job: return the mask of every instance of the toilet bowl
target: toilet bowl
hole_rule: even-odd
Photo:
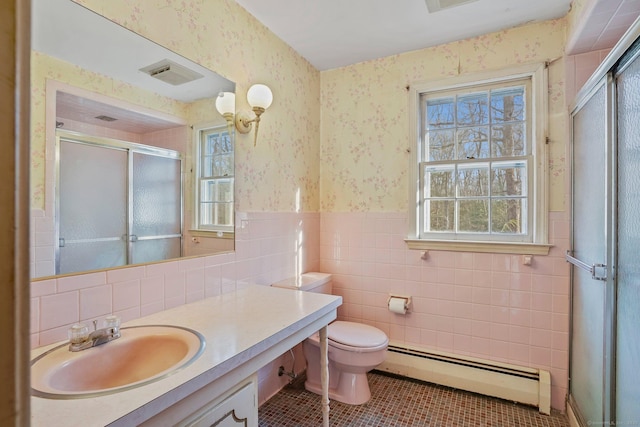
[[[379,329],[369,325],[354,322],[342,321],[335,321],[327,327],[329,370],[329,398],[343,403],[357,405],[365,403],[370,399],[371,395],[366,374],[384,361],[388,344],[388,338],[384,332]],[[307,379],[304,386],[308,391],[318,394],[322,394],[321,378],[319,337],[317,332],[303,342],[303,351],[307,364]],[[331,275],[320,273],[306,273],[297,277],[284,280],[271,285],[275,287],[318,293],[331,293]]]

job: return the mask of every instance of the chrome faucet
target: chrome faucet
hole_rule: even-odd
[[[93,321],[94,327],[94,331],[90,333],[88,327],[83,324],[77,324],[72,326],[68,331],[69,337],[69,351],[75,352],[80,351],[107,343],[120,337],[120,319],[115,316],[107,316],[105,319],[105,325],[102,329],[97,329],[97,320]]]

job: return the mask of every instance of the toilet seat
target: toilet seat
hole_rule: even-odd
[[[327,332],[328,344],[332,347],[347,351],[363,353],[368,352],[375,352],[386,348],[388,344],[388,338],[384,332],[379,329],[369,325],[359,323],[343,321],[336,321],[328,325]],[[319,338],[318,333],[309,338],[316,344],[319,343]]]

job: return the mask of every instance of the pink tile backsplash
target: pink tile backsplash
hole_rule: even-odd
[[[267,213],[246,213],[243,222],[257,233],[238,233],[237,240],[238,246],[235,253],[189,258],[148,265],[119,268],[106,271],[35,280],[31,285],[31,338],[32,348],[67,339],[67,328],[80,321],[91,321],[113,313],[121,316],[123,321],[131,320],[173,307],[234,290],[249,283],[267,285],[275,281],[304,271],[319,270],[319,237],[320,213]],[[297,245],[289,244],[302,236],[308,245]],[[36,218],[44,217],[43,211],[35,211],[31,214]]]
[[[112,288],[109,284],[104,286],[94,287],[80,290],[79,295],[80,321],[87,321],[106,316],[113,312],[112,297]]]

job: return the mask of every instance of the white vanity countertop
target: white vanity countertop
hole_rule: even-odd
[[[143,420],[235,369],[245,364],[302,329],[322,320],[323,326],[335,318],[337,308],[342,302],[341,297],[273,288],[266,286],[250,286],[245,289],[181,306],[128,322],[122,326],[161,324],[181,326],[193,329],[201,333],[206,339],[206,346],[202,355],[190,365],[164,379],[133,389],[99,397],[68,400],[47,399],[38,397],[31,397],[31,426],[101,426],[117,421],[134,421]],[[60,343],[32,350],[32,359]]]

